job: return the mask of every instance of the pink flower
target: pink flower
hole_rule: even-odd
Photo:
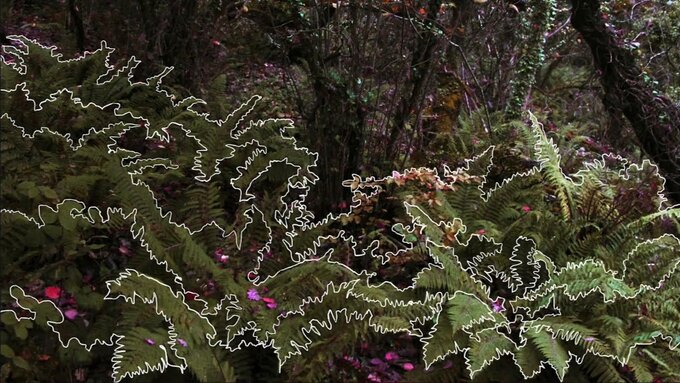
[[[75,309],[72,308],[65,311],[64,312],[64,316],[68,319],[72,321],[78,316],[79,312]]]
[[[493,303],[492,307],[494,312],[499,313],[503,311],[504,311],[504,304],[503,306],[504,300],[501,298],[497,298]]]
[[[371,364],[374,365],[383,365],[384,363],[381,359],[377,358],[372,358],[370,361]]]
[[[359,369],[361,367],[361,363],[359,361],[352,357],[344,354],[343,359],[349,362],[355,369]]]
[[[385,360],[388,361],[395,361],[399,359],[399,355],[396,352],[390,351],[385,354]]]
[[[338,208],[343,210],[347,208],[348,206],[347,202],[346,201],[342,201],[338,204]]]
[[[247,298],[250,300],[257,301],[261,300],[261,296],[259,294],[256,289],[252,288],[247,291]]]
[[[413,370],[415,368],[413,364],[406,362],[408,363],[404,363],[402,367],[404,370],[409,371]]]
[[[525,213],[531,212],[532,210],[530,206],[525,204],[521,208],[521,210]]]
[[[367,377],[369,381],[377,383],[380,383],[381,381],[380,377],[375,373],[370,373]]]
[[[482,235],[483,235],[487,232],[486,231],[485,229],[479,229],[477,232],[477,234]]]
[[[217,248],[214,252],[214,259],[218,262],[222,263],[223,264],[227,263],[229,259],[229,256],[224,254],[224,252],[222,248]]]
[[[593,337],[588,337],[584,338],[584,341],[587,342],[591,342],[595,340],[595,338]]]
[[[147,338],[146,340],[145,338],[145,343],[149,345],[155,345],[156,343],[153,339]]]
[[[180,345],[186,348],[187,346],[188,348],[188,343],[184,340],[180,338],[178,338],[177,341]]]
[[[262,301],[266,303],[267,308],[271,309],[275,309],[277,306],[277,304],[274,298],[264,297],[266,298],[262,298]]]
[[[49,286],[45,288],[44,293],[44,294],[47,298],[55,300],[59,298],[61,294],[62,290],[60,287],[56,286]]]
[[[214,46],[220,46],[221,44],[222,43],[218,40],[215,39],[211,40],[211,44]]]
[[[127,256],[131,256],[131,252],[130,251],[126,246],[122,245],[120,246],[119,246],[118,250],[121,255]]]

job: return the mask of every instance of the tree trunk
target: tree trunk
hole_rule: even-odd
[[[83,21],[79,10],[74,0],[69,0],[68,3],[70,14],[73,19],[74,26],[76,37],[76,42],[78,51],[82,54],[85,50],[85,35]]]
[[[654,91],[644,80],[644,75],[637,65],[632,52],[624,48],[621,43],[606,26],[601,14],[599,0],[571,0],[572,6],[571,24],[579,32],[590,47],[596,67],[601,74],[601,81],[605,92],[603,102],[607,108],[617,110],[629,120],[642,149],[658,166],[662,175],[666,178],[666,191],[671,201],[680,204],[680,107],[673,104],[670,99]]]

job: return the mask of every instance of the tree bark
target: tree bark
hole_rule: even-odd
[[[68,5],[70,14],[73,19],[75,30],[77,47],[79,52],[82,53],[85,51],[85,37],[84,26],[82,18],[79,10],[74,0],[69,0]]]
[[[629,120],[642,149],[656,164],[666,180],[665,188],[670,200],[680,204],[680,106],[674,105],[670,99],[656,92],[645,82],[643,73],[638,66],[631,51],[623,47],[622,43],[606,25],[601,13],[599,0],[572,0],[571,21],[573,26],[581,35],[590,48],[596,67],[601,74],[601,80],[605,93],[603,99],[605,106],[611,110],[617,110]]]

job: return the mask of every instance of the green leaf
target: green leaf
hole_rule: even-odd
[[[404,241],[408,243],[414,243],[418,241],[418,237],[414,234],[412,233],[410,233],[405,236]]]
[[[516,351],[515,356],[515,361],[520,370],[525,377],[530,378],[540,371],[542,359],[540,351],[531,340],[527,340],[525,344]]]
[[[553,338],[552,334],[545,330],[545,328],[534,328],[527,332],[527,337],[531,339],[553,368],[561,380],[563,379],[568,367],[570,356],[568,352],[561,344],[559,339]]]
[[[61,226],[66,230],[70,231],[74,231],[76,227],[77,221],[72,217],[70,213],[71,209],[61,208],[58,213],[58,219]]]
[[[142,327],[135,327],[126,333],[125,336],[116,341],[119,346],[112,359],[113,363],[113,377],[115,382],[119,381],[127,376],[132,376],[149,371],[149,367],[157,368],[161,373],[168,364],[168,353],[160,346],[167,348],[168,335],[156,331],[154,332]],[[147,340],[154,343],[149,344]]]
[[[490,307],[472,294],[458,291],[447,301],[448,311],[448,318],[451,323],[454,333],[473,325],[485,321],[493,321],[494,319]]]
[[[59,198],[58,194],[52,189],[48,187],[44,186],[43,186],[38,187],[38,188],[44,197],[50,200],[58,200]]]
[[[27,230],[25,238],[25,243],[28,247],[32,247],[34,248],[42,246],[43,244],[47,242],[47,238],[40,228],[32,224]]]
[[[56,222],[57,220],[57,216],[56,212],[47,206],[45,205],[40,205],[38,211],[39,211],[39,215],[43,222],[43,223],[48,224],[52,224]]]
[[[30,199],[35,199],[39,194],[38,188],[37,188],[35,183],[31,181],[25,181],[20,183],[16,186],[16,190],[21,194],[25,195],[26,196]]]
[[[0,313],[0,321],[4,324],[9,326],[18,323],[18,322],[14,314],[10,311],[4,311]]]
[[[52,239],[56,240],[62,237],[62,228],[61,226],[51,225],[47,225],[43,227],[43,229],[47,235],[48,236]]]
[[[3,345],[0,345],[0,355],[1,355],[7,358],[13,358],[15,354],[13,349],[9,346],[5,344],[1,344]]]
[[[476,334],[479,340],[472,343],[468,354],[469,358],[468,363],[468,367],[471,378],[477,373],[499,358],[504,355],[510,355],[515,350],[515,346],[510,339],[493,328],[480,331]]]
[[[14,328],[15,334],[18,338],[23,340],[27,339],[28,335],[28,332],[25,326],[20,323],[15,327]]]
[[[31,367],[27,361],[23,358],[19,356],[15,356],[12,360],[14,364],[15,365],[20,368],[26,370],[31,370]]]

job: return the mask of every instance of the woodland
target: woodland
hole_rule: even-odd
[[[0,382],[483,382],[680,383],[680,0],[120,0],[6,0],[0,8]]]

